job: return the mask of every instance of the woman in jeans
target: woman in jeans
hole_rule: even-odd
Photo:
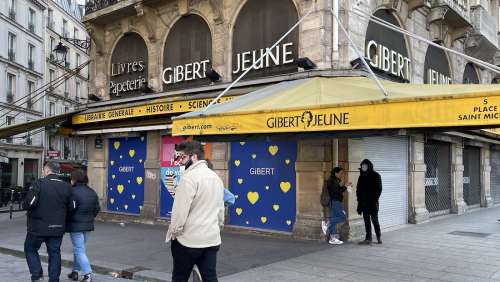
[[[82,282],[92,282],[92,270],[86,252],[86,243],[88,239],[90,231],[94,231],[94,220],[100,210],[98,197],[94,190],[88,187],[88,179],[86,174],[82,169],[78,169],[71,172],[72,195],[70,211],[67,224],[67,230],[70,234],[73,247],[74,256],[74,260],[72,272],[67,277],[77,282],[79,272],[83,275]]]
[[[341,223],[346,221],[346,215],[343,208],[343,194],[347,189],[344,185],[343,181],[344,171],[341,167],[335,167],[332,171],[330,177],[327,182],[327,189],[329,193],[331,201],[330,204],[330,224],[328,229],[329,241],[330,244],[337,245],[343,244],[343,241],[339,240],[339,236],[337,232],[337,224]],[[351,183],[347,183],[347,187],[351,185]]]

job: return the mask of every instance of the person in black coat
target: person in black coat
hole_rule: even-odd
[[[70,212],[67,224],[67,230],[70,234],[73,247],[74,257],[72,272],[67,277],[77,282],[79,271],[83,276],[82,282],[92,282],[92,271],[91,266],[88,258],[86,254],[86,244],[90,232],[94,230],[94,220],[100,210],[99,201],[96,192],[87,185],[88,181],[86,173],[80,169],[76,169],[71,174],[71,182],[73,186],[70,207]]]
[[[48,268],[49,276],[49,282],[59,281],[61,269],[61,253],[60,248],[65,230],[66,226],[66,219],[71,196],[71,186],[66,182],[58,178],[57,173],[59,173],[60,167],[58,163],[52,162],[47,162],[43,168],[43,175],[44,177],[33,182],[22,204],[24,209],[27,210],[27,234],[24,245],[24,250],[32,281],[43,281],[43,272],[38,251],[43,243],[45,243],[49,259],[49,264]]]
[[[375,171],[372,162],[366,159],[361,162],[360,173],[357,184],[357,190],[356,192],[358,204],[357,211],[359,215],[363,214],[365,225],[366,236],[364,241],[360,242],[360,244],[371,244],[372,240],[372,233],[371,224],[373,223],[377,238],[377,243],[382,244],[380,226],[378,218],[379,204],[379,199],[382,192],[382,182],[380,174]]]

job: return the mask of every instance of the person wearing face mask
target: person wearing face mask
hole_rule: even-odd
[[[380,174],[374,171],[373,165],[371,161],[366,159],[361,162],[360,175],[358,179],[356,192],[358,204],[357,213],[361,215],[362,213],[365,224],[365,229],[366,233],[365,240],[360,242],[361,245],[368,245],[372,243],[372,230],[371,226],[373,222],[378,244],[382,244],[380,227],[378,218],[379,204],[379,199],[382,192],[382,182]]]
[[[172,282],[187,282],[194,266],[198,267],[202,280],[208,282],[218,281],[216,270],[217,253],[221,244],[221,238],[220,234],[224,221],[224,185],[219,176],[208,167],[204,155],[203,145],[197,141],[186,141],[176,146],[176,150],[181,153],[181,164],[186,168],[175,190],[175,194],[170,225],[167,232],[166,241],[170,241],[173,260]]]

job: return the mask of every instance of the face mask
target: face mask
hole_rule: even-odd
[[[368,165],[364,164],[361,166],[361,170],[364,172],[366,172],[368,169]]]
[[[189,158],[185,165],[185,169],[188,169],[193,163],[192,158],[191,160],[191,156],[189,156]]]

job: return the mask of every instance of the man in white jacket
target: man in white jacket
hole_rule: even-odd
[[[172,282],[187,282],[194,266],[197,266],[204,282],[217,281],[216,264],[217,253],[221,244],[220,232],[224,222],[224,205],[223,200],[224,186],[222,181],[218,175],[207,167],[207,163],[204,159],[204,150],[202,144],[196,141],[180,143],[176,148],[181,154],[181,164],[185,166],[185,170],[178,185],[175,190],[175,196],[173,205],[171,221],[167,234],[167,241],[171,240],[171,250],[174,264],[172,278]]]

